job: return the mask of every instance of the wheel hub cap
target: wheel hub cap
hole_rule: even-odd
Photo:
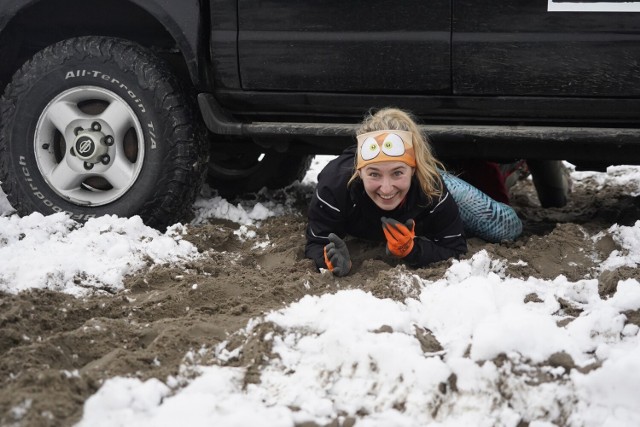
[[[33,149],[39,171],[49,188],[69,202],[81,206],[101,206],[118,200],[134,186],[143,167],[145,156],[145,138],[138,116],[125,100],[112,91],[96,86],[79,86],[61,92],[50,101],[43,110],[36,124]]]
[[[77,157],[85,162],[94,164],[100,162],[105,154],[108,152],[108,147],[104,142],[105,135],[100,132],[90,131],[80,131],[77,136],[73,145],[73,149]]]

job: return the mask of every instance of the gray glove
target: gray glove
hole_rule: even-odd
[[[345,276],[349,273],[352,265],[347,246],[343,240],[333,233],[330,233],[328,237],[330,243],[324,247],[324,252],[325,262],[329,270],[335,275],[340,277]]]

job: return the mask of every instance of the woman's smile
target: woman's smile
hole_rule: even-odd
[[[390,195],[386,195],[379,193],[378,194],[380,197],[386,200],[389,200],[396,196],[399,193],[397,192]]]

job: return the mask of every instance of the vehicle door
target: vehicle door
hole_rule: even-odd
[[[638,3],[552,0],[454,0],[452,46],[453,92],[457,95],[477,95],[610,98],[615,97],[638,97],[640,93],[640,17]],[[589,108],[589,104],[583,103],[583,108]]]
[[[405,0],[401,1],[381,0],[371,1],[353,0],[238,0],[238,16],[239,28],[238,39],[239,71],[242,89],[248,90],[369,93],[451,93],[450,61],[450,0]]]

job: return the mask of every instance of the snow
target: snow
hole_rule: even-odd
[[[178,224],[172,227],[164,234],[144,225],[139,216],[126,219],[109,216],[91,219],[81,226],[63,213],[54,214],[46,217],[37,212],[22,218],[16,216],[0,217],[0,291],[13,293],[32,288],[43,288],[60,291],[79,296],[96,289],[114,292],[123,289],[123,278],[143,267],[149,261],[159,264],[180,261],[197,257],[198,253],[195,247],[181,238],[182,226]]]
[[[272,216],[283,214],[287,209],[283,206],[271,202],[269,207],[265,206],[261,203],[255,203],[250,208],[246,208],[239,203],[235,205],[230,204],[227,200],[219,196],[208,199],[200,198],[194,204],[194,209],[196,214],[196,218],[193,222],[194,226],[204,223],[210,218],[226,219],[239,224],[248,225],[252,225],[259,221],[264,220]]]
[[[608,231],[616,243],[622,247],[622,251],[614,250],[606,260],[600,266],[601,270],[614,270],[621,267],[626,266],[635,268],[640,262],[640,229],[639,225],[640,221],[638,221],[635,227],[621,227],[615,223]]]
[[[189,365],[190,354],[185,355],[185,369],[196,375],[163,379],[110,378],[85,403],[83,417],[78,426],[210,426],[292,426],[309,421],[322,425],[349,417],[358,418],[357,426],[517,426],[523,416],[533,427],[552,426],[555,419],[571,426],[640,426],[640,338],[638,326],[625,323],[625,310],[640,310],[640,283],[634,279],[620,280],[615,295],[604,300],[599,296],[597,280],[570,281],[562,275],[552,280],[512,278],[505,274],[505,260],[495,259],[483,250],[468,260],[454,261],[442,279],[429,282],[398,266],[396,281],[418,285],[419,291],[402,302],[379,298],[361,290],[346,290],[319,296],[307,296],[284,308],[251,320],[240,334],[247,337],[261,325],[276,325],[266,338],[272,343],[272,356],[265,361],[258,384],[243,385],[244,368],[223,366],[235,354],[226,349],[226,341],[211,351],[217,364]],[[34,288],[46,288],[79,296],[95,291],[121,291],[124,277],[149,264],[179,263],[199,256],[195,247],[182,239],[184,226],[179,224],[162,233],[145,226],[139,218],[101,217],[80,225],[61,213],[45,217],[37,213],[20,219],[0,194],[0,291],[15,293]],[[215,216],[241,224],[238,239],[255,239],[253,230],[264,218],[289,212],[288,202],[232,204],[216,195],[198,200],[195,225]],[[602,271],[640,264],[640,220],[633,226],[614,225],[608,231],[619,247],[600,267]],[[619,183],[639,181],[640,168],[615,168],[604,174],[572,172],[573,181],[594,180],[604,185],[609,179]],[[430,331],[442,346],[442,351],[424,352],[418,331]],[[313,185],[322,166],[332,157],[317,157],[302,185]],[[582,310],[572,322],[565,323],[560,300]],[[571,359],[577,368],[569,370],[550,361],[559,354]],[[14,412],[25,411],[30,403],[12,408]],[[539,298],[525,302],[531,292]]]
[[[260,384],[250,384],[243,390],[241,367],[199,366],[199,376],[184,387],[172,389],[158,380],[111,379],[87,401],[82,425],[172,425],[180,419],[192,425],[239,425],[290,426],[303,422],[328,423],[341,414],[367,414],[358,424],[370,426],[469,425],[497,425],[516,426],[522,415],[541,422],[571,416],[571,425],[588,426],[615,425],[637,425],[640,415],[636,397],[640,389],[640,339],[636,329],[629,335],[622,334],[624,310],[640,308],[640,282],[627,279],[612,299],[602,300],[589,281],[572,283],[560,278],[552,281],[511,279],[492,272],[488,254],[482,251],[469,260],[458,262],[451,269],[456,280],[423,281],[420,297],[400,302],[379,298],[360,290],[347,290],[320,296],[307,296],[285,308],[265,315],[247,326],[247,336],[261,324],[269,322],[278,326],[269,337],[274,355],[262,372]],[[603,359],[602,367],[585,374],[553,366],[547,360],[558,352],[568,353],[580,367]],[[417,327],[431,330],[445,348],[442,355],[424,355],[416,334]],[[582,307],[584,312],[566,327],[557,326],[559,297]],[[534,384],[533,366],[560,381]],[[524,295],[536,291],[543,303],[524,303]],[[449,383],[454,374],[457,393],[442,393],[442,386]],[[217,350],[220,360],[228,359],[224,342]],[[501,367],[495,358],[502,353],[510,358]],[[500,396],[507,391],[512,395],[508,402]],[[465,349],[470,346],[470,357],[465,357]],[[597,352],[605,345],[607,352]]]

